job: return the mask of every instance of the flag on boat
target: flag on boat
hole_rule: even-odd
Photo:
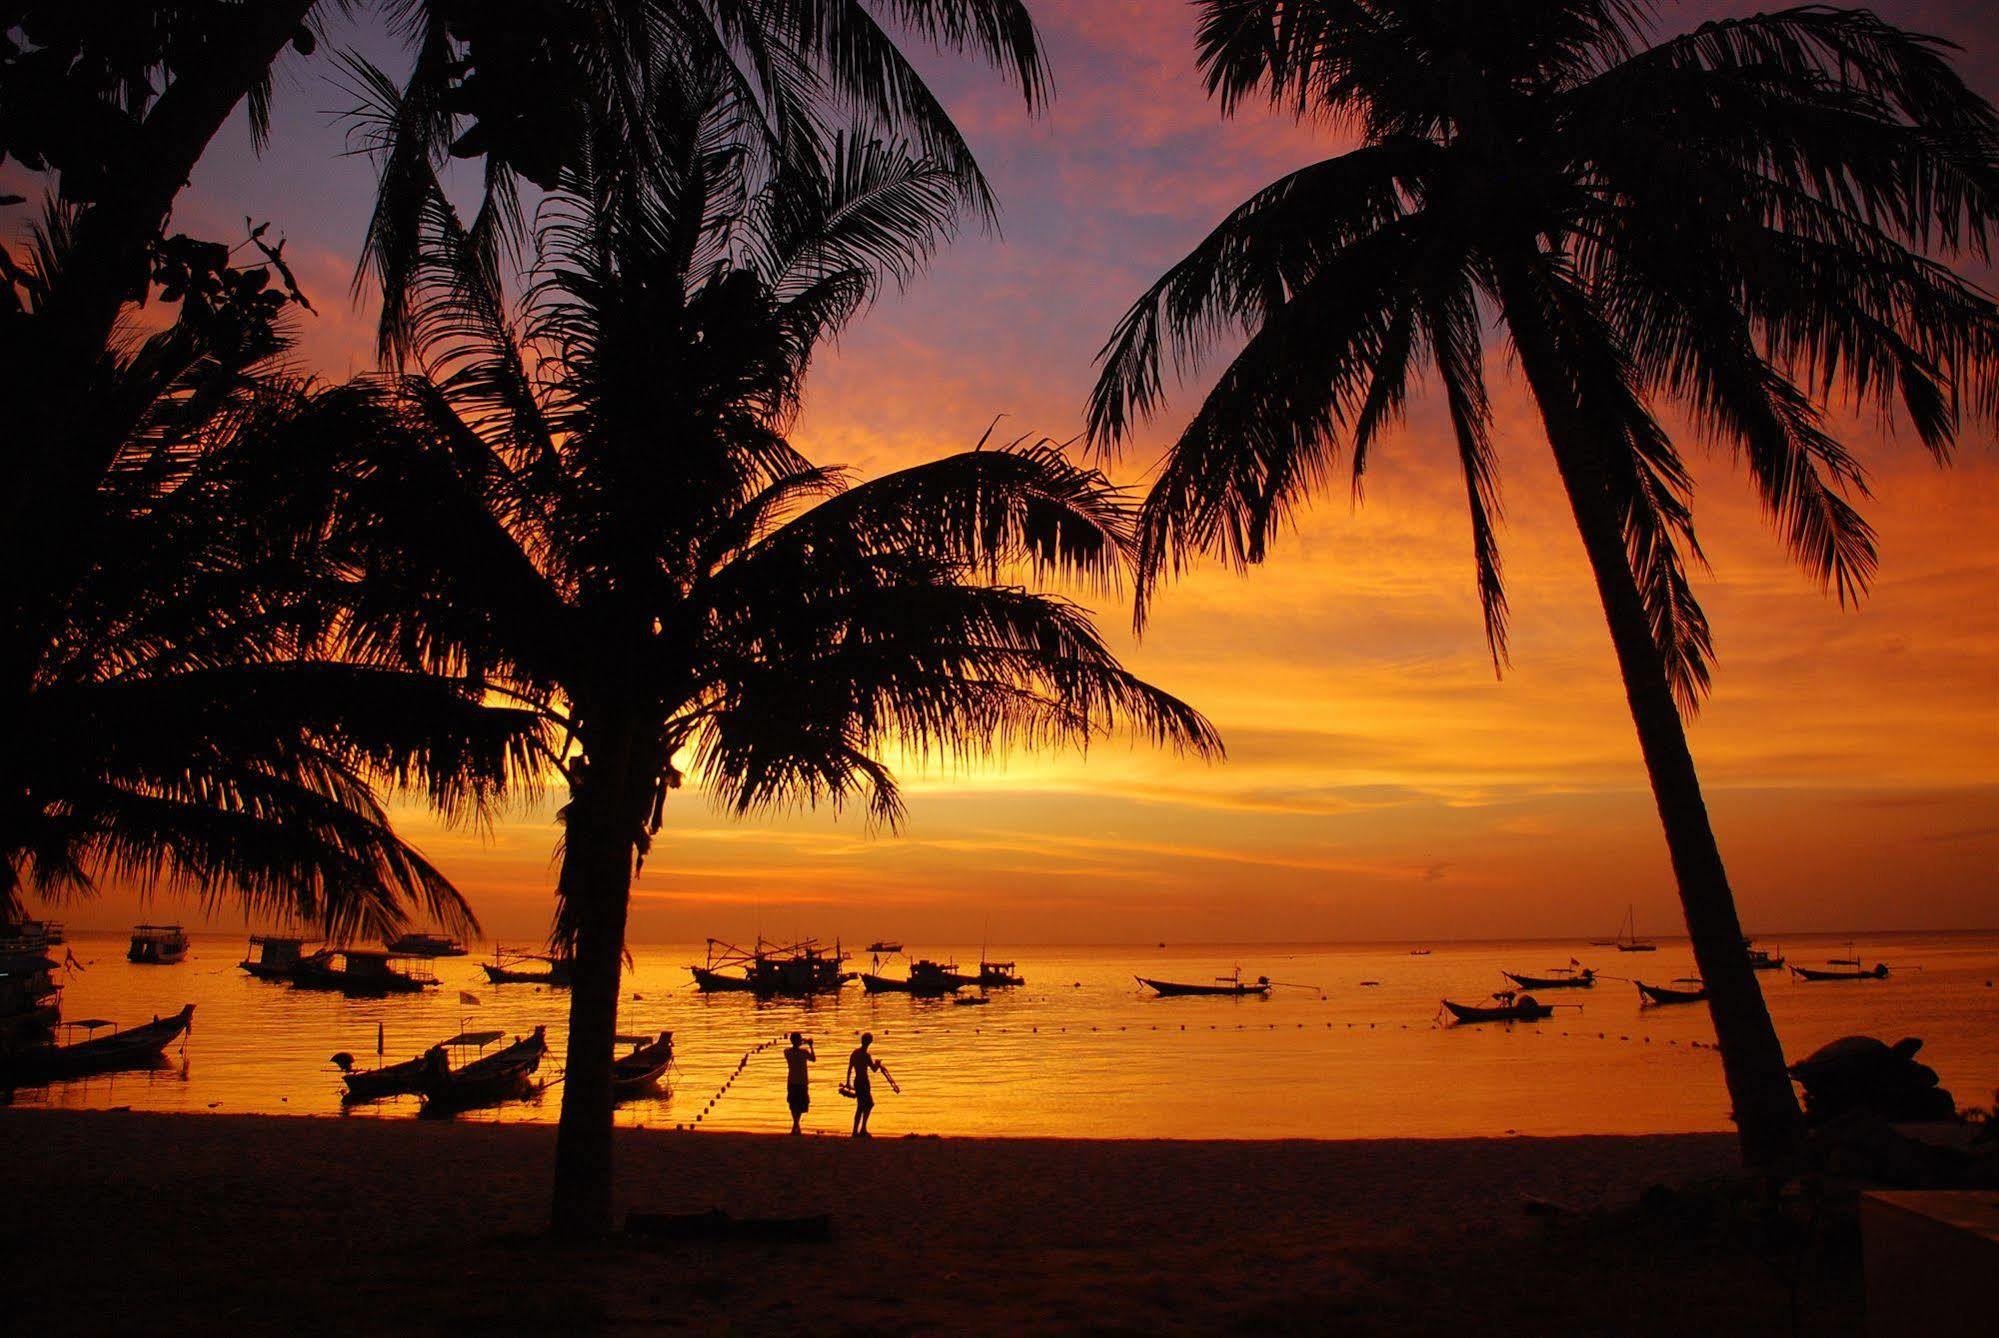
[[[459,991],[459,997],[461,1004],[477,1006],[481,1003],[480,999],[475,995],[468,991]]]

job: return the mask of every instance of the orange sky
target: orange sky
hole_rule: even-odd
[[[1669,871],[1599,610],[1540,435],[1517,380],[1496,369],[1514,625],[1512,669],[1495,680],[1476,613],[1460,479],[1430,404],[1378,452],[1363,506],[1329,493],[1268,565],[1245,579],[1210,570],[1167,590],[1130,666],[1209,713],[1229,743],[1229,760],[1210,766],[1116,743],[1082,758],[1022,756],[979,776],[905,773],[911,820],[898,837],[822,814],[736,824],[683,791],[637,888],[632,933],[641,940],[800,933],[995,942],[1409,938],[1608,934],[1633,900],[1643,929],[1678,931]],[[1880,584],[1860,611],[1842,611],[1789,567],[1736,464],[1697,446],[1697,517],[1715,572],[1698,583],[1720,647],[1717,688],[1692,737],[1747,924],[1762,931],[1999,925],[1999,452],[1983,432],[1942,472],[1912,442],[1867,422],[1849,434],[1872,471],[1883,558]],[[969,445],[1000,412],[1006,429],[1065,437],[1078,430],[1094,352],[1127,302],[1245,193],[1336,145],[1259,116],[1224,125],[1202,98],[1191,64],[1190,10],[1158,0],[1071,0],[1037,5],[1055,61],[1055,110],[1032,124],[992,80],[939,64],[939,83],[1001,190],[1005,238],[966,238],[908,295],[886,299],[817,371],[798,441],[815,458],[876,471]],[[321,64],[297,64],[279,101],[276,151],[255,161],[236,132],[209,155],[180,214],[189,230],[233,236],[244,213],[275,221],[319,306],[304,355],[328,376],[367,367],[369,310],[345,302],[370,181],[321,110],[345,105]],[[544,809],[510,815],[491,833],[448,832],[412,811],[405,829],[467,889],[490,931],[526,938],[546,926],[555,831]],[[1885,16],[1956,37],[1986,95],[1998,95],[1999,22],[1970,5],[1881,2]],[[1135,478],[1196,401],[1187,387],[1121,472]],[[127,924],[136,908],[119,895],[63,910],[76,923]],[[1753,5],[1666,6],[1687,17]],[[1102,608],[1122,638],[1128,609]]]

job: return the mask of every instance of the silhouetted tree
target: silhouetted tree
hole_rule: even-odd
[[[49,449],[109,447],[111,459],[86,509],[68,508],[63,585],[26,591],[12,606],[0,691],[0,912],[19,913],[25,891],[52,899],[94,893],[101,879],[235,900],[252,911],[314,923],[336,936],[393,933],[413,910],[454,928],[474,923],[450,882],[395,836],[370,787],[377,782],[425,787],[446,808],[474,814],[498,797],[510,777],[532,780],[541,721],[522,710],[485,710],[478,683],[325,662],[321,653],[338,624],[324,560],[327,490],[300,488],[293,472],[314,458],[344,458],[351,438],[378,429],[382,417],[367,395],[325,390],[281,372],[287,343],[275,324],[281,305],[239,272],[213,293],[188,295],[179,323],[144,338],[133,335],[38,394],[64,407],[67,431]],[[21,261],[7,260],[0,304],[20,329],[38,329],[47,295],[60,290],[78,211],[55,205]]]
[[[1273,530],[1349,450],[1356,487],[1380,430],[1400,415],[1414,374],[1427,365],[1442,393],[1467,485],[1478,588],[1496,664],[1506,657],[1506,612],[1496,535],[1499,501],[1481,337],[1496,320],[1532,389],[1602,600],[1663,825],[1748,1159],[1767,1163],[1793,1145],[1798,1109],[1754,974],[1682,724],[1708,688],[1712,640],[1685,573],[1698,557],[1687,472],[1654,407],[1668,401],[1737,451],[1797,560],[1844,601],[1862,593],[1877,562],[1870,529],[1846,499],[1864,488],[1861,467],[1831,432],[1823,401],[1834,394],[1886,411],[1896,405],[1941,460],[1966,419],[1994,415],[1999,315],[1987,295],[1934,257],[1962,249],[1985,255],[1999,223],[1999,116],[1955,74],[1944,43],[1897,29],[1869,13],[1814,6],[1720,22],[1656,41],[1640,0],[1202,0],[1198,50],[1209,87],[1230,111],[1252,96],[1356,130],[1360,147],[1287,176],[1247,200],[1133,307],[1109,342],[1089,415],[1095,441],[1116,443],[1161,402],[1163,354],[1196,359],[1238,333],[1247,339],[1170,452],[1143,511],[1143,589],[1203,552],[1240,565],[1262,560]]]
[[[886,750],[906,746],[970,762],[1006,746],[1083,742],[1122,724],[1199,752],[1217,744],[1198,714],[1124,672],[1078,606],[1007,582],[1014,572],[1115,581],[1130,557],[1132,510],[1099,475],[1074,468],[1050,445],[977,450],[852,486],[843,471],[811,466],[786,439],[813,351],[858,312],[884,277],[910,274],[947,226],[959,200],[952,167],[871,139],[833,139],[822,171],[766,155],[733,75],[699,52],[615,106],[591,108],[582,149],[542,204],[522,302],[509,305],[493,267],[433,180],[424,192],[426,231],[409,313],[420,377],[389,383],[408,421],[408,441],[357,475],[352,503],[357,629],[367,646],[403,646],[414,664],[482,677],[545,714],[567,741],[557,937],[573,954],[571,1027],[558,1146],[554,1228],[566,1237],[607,1231],[611,1213],[611,1060],[630,885],[687,770],[730,812],[858,799],[875,822],[894,823],[901,809]],[[395,121],[395,89],[377,85],[382,123]]]

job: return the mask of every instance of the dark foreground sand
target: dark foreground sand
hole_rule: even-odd
[[[1584,1208],[1628,1203],[1647,1186],[1730,1174],[1733,1140],[1716,1136],[1428,1141],[1233,1143],[790,1138],[641,1131],[620,1134],[620,1210],[834,1215],[832,1244],[616,1243],[592,1250],[558,1250],[541,1239],[554,1132],[543,1126],[0,1111],[0,1256],[8,1327],[19,1334],[731,1333],[1283,1333],[1775,1334],[1787,1331],[1785,1289],[1757,1259],[1591,1220],[1540,1220],[1522,1212],[1523,1194]],[[1857,1297],[1819,1299],[1808,1332],[1857,1333]]]

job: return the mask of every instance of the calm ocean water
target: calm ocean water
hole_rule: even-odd
[[[864,1029],[904,1089],[899,1097],[880,1087],[876,1132],[1174,1138],[1329,1138],[1727,1130],[1727,1099],[1705,1007],[1642,1008],[1631,984],[1605,979],[1594,990],[1545,993],[1544,1001],[1583,1004],[1538,1024],[1439,1027],[1439,999],[1477,1000],[1503,985],[1500,968],[1539,971],[1577,957],[1604,972],[1662,981],[1691,972],[1686,945],[1665,939],[1655,955],[1623,955],[1570,940],[1436,945],[1429,956],[1411,956],[1406,945],[1003,949],[1029,982],[979,1007],[862,993],[858,982],[814,1005],[695,994],[684,966],[702,959],[698,946],[636,946],[620,1026],[630,1033],[674,1029],[678,1059],[666,1093],[623,1106],[620,1122],[656,1126],[692,1123],[731,1131],[788,1128],[780,1055],[762,1051],[710,1109],[710,1101],[757,1043],[802,1028],[820,1044],[808,1128],[843,1132],[852,1107],[834,1091],[848,1052]],[[542,1077],[560,1076],[567,996],[529,985],[488,986],[474,956],[433,963],[444,986],[423,996],[361,1001],[255,981],[239,970],[243,939],[199,934],[188,961],[168,968],[128,965],[122,936],[80,933],[67,946],[85,966],[67,977],[63,1016],[135,1023],[196,1003],[195,1027],[169,1067],[19,1092],[19,1105],[335,1115],[342,1088],[329,1056],[344,1049],[372,1067],[379,1024],[388,1060],[403,1059],[465,1027],[521,1032],[546,1023],[554,1051]],[[1794,1059],[1843,1034],[1914,1035],[1961,1105],[1990,1103],[1999,1080],[1999,934],[1879,935],[1856,944],[1857,955],[1895,968],[1890,980],[1806,984],[1774,971],[1761,978],[1787,1051]],[[1278,988],[1269,999],[1151,998],[1133,975],[1201,981],[1236,968],[1307,988]],[[1770,943],[1805,965],[1844,955],[1845,940],[1810,936]],[[538,1100],[465,1118],[554,1120],[561,1088],[552,1085]],[[352,1118],[410,1118],[417,1106],[410,1097],[354,1110]],[[911,945],[921,955],[977,962],[978,949]]]

